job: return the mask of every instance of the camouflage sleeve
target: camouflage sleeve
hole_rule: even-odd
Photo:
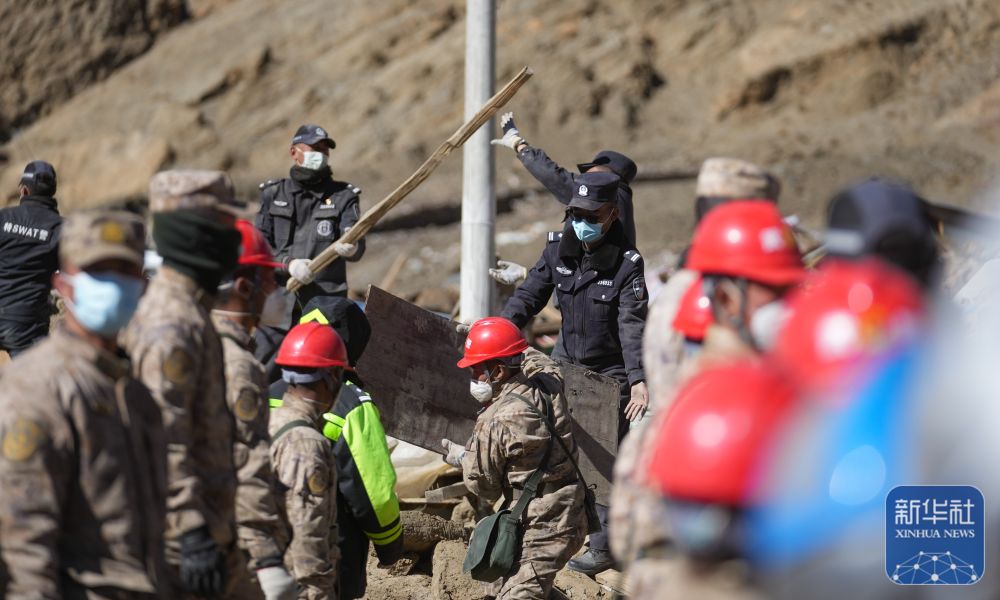
[[[195,365],[202,364],[202,356],[192,354],[192,349],[201,348],[201,344],[187,343],[173,330],[154,330],[149,334],[156,334],[153,340],[133,353],[136,376],[146,385],[162,411],[164,431],[167,447],[168,491],[167,512],[167,531],[175,534],[189,531],[207,524],[202,483],[196,472],[191,450],[196,444],[193,414],[195,403],[202,401],[196,383]]]
[[[56,599],[61,597],[58,559],[62,511],[75,463],[70,432],[64,431],[36,411],[4,408],[0,423],[2,454],[0,458],[0,561],[7,571],[6,598]]]
[[[502,495],[508,461],[510,457],[508,453],[513,437],[506,426],[495,419],[491,419],[487,422],[477,424],[472,436],[466,446],[466,452],[462,460],[463,476],[467,488],[473,493],[489,502],[494,502]]]
[[[287,518],[292,530],[292,537],[286,553],[286,565],[290,562],[294,577],[302,588],[298,598],[329,598],[336,587],[336,578],[339,549],[336,544],[336,486],[335,475],[331,468],[333,459],[324,445],[325,440],[287,439],[280,462],[276,466],[277,477],[286,489],[285,493]]]
[[[277,539],[282,536],[282,529],[272,492],[273,478],[269,453],[268,419],[269,415],[266,394],[249,378],[249,373],[243,374],[229,372],[227,378],[227,400],[231,411],[235,417],[234,461],[238,480],[235,509],[239,544],[250,556],[249,569],[254,570],[260,567],[259,563],[261,559],[280,557],[282,553]]]
[[[660,410],[666,407],[677,385],[679,367],[680,349],[684,339],[674,331],[673,324],[681,299],[696,277],[696,272],[684,269],[674,274],[649,304],[645,332],[651,332],[643,337],[642,352],[643,364],[646,369],[650,403],[650,410]]]

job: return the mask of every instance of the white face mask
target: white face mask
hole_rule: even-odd
[[[266,298],[261,310],[259,321],[259,325],[270,327],[281,327],[287,325],[290,320],[289,308],[290,304],[287,289],[280,287],[270,293]]]
[[[750,318],[749,331],[754,344],[759,351],[766,351],[772,348],[781,329],[788,315],[787,307],[782,300],[776,300],[758,308]]]
[[[328,157],[324,154],[320,152],[310,151],[303,151],[303,159],[301,166],[306,169],[313,170],[319,170],[327,165]]]
[[[481,404],[485,404],[491,401],[493,397],[493,389],[491,384],[486,382],[481,382],[477,380],[470,380],[470,393],[475,400]]]

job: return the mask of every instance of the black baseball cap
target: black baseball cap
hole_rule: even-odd
[[[25,168],[20,180],[20,184],[26,186],[31,194],[43,196],[54,196],[57,188],[57,181],[55,169],[50,163],[40,160],[36,160],[28,163]]]
[[[311,124],[300,125],[292,139],[292,145],[303,143],[310,145],[314,145],[321,141],[325,141],[332,149],[336,147],[334,140],[328,136],[327,131],[319,125]]]
[[[580,173],[584,173],[594,166],[606,166],[614,173],[618,175],[626,184],[630,183],[635,177],[637,173],[637,168],[636,163],[626,156],[618,152],[607,150],[601,150],[594,158],[591,162],[578,164],[577,166]]]
[[[858,258],[868,256],[876,256],[908,271],[924,284],[928,283],[936,270],[938,254],[934,223],[927,214],[925,201],[908,186],[878,178],[872,178],[844,189],[831,200],[828,209],[827,229],[824,235],[824,245],[829,255],[844,258]]]
[[[607,203],[616,201],[618,188],[621,180],[618,175],[608,172],[592,172],[590,173],[583,173],[575,177],[574,184],[573,197],[569,204],[569,208],[579,208],[595,212]]]

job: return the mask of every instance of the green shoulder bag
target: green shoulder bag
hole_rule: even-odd
[[[522,494],[512,509],[503,509],[481,520],[473,531],[463,567],[464,571],[470,573],[471,577],[477,581],[492,582],[508,574],[518,559],[522,548],[523,523],[522,518],[527,506],[537,495],[537,490],[551,452],[552,445],[551,438],[540,466],[530,475],[525,484]],[[546,411],[551,412],[546,395]]]

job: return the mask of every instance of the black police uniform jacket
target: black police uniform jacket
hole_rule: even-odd
[[[314,186],[306,186],[291,178],[269,181],[261,185],[261,204],[255,223],[272,248],[276,260],[287,267],[290,261],[298,258],[313,259],[360,219],[360,188],[349,183],[326,178]],[[347,295],[346,266],[344,260],[337,260],[317,276],[314,282],[302,288],[298,294],[303,305],[316,295]],[[362,238],[356,255],[346,260],[353,262],[359,260],[366,249]]]
[[[29,323],[49,320],[49,298],[52,274],[59,266],[58,245],[62,221],[57,209],[57,202],[54,197],[42,196],[24,196],[19,205],[0,210],[0,319]]]
[[[546,305],[554,290],[562,314],[561,345],[565,356],[556,357],[632,384],[645,380],[642,362],[642,340],[648,301],[644,278],[644,263],[638,252],[627,240],[620,222],[615,222],[599,246],[591,252],[585,251],[568,222],[562,233],[551,232],[541,257],[506,305],[501,315],[522,327]]]
[[[542,150],[529,145],[516,154],[527,170],[563,205],[568,205],[573,197],[573,193],[576,188],[575,179],[576,175],[555,162]],[[619,183],[617,194],[617,207],[619,211],[619,219],[623,226],[626,237],[631,244],[635,246],[636,232],[634,217],[633,192],[629,185],[622,179]]]

